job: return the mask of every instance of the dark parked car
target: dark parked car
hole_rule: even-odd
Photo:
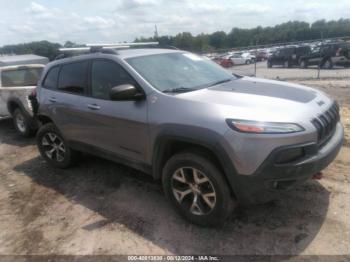
[[[315,47],[309,54],[301,57],[300,60],[300,68],[306,68],[310,65],[318,65],[324,68],[329,69],[333,68],[334,65],[338,65],[348,67],[350,64],[349,49],[350,51],[350,43],[349,42],[341,43],[330,43],[324,44],[320,46]]]
[[[258,62],[267,60],[268,58],[268,53],[264,51],[259,51],[261,52],[256,52],[256,58]]]
[[[308,55],[311,51],[311,48],[308,46],[295,46],[291,47],[288,47],[282,48],[274,52],[268,59],[267,66],[270,68],[275,65],[281,65],[284,67],[290,67],[294,65],[299,65],[300,60],[300,56],[301,57]]]

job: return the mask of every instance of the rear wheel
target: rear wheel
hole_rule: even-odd
[[[289,60],[286,60],[284,63],[284,67],[287,68],[291,67],[290,66],[290,64]]]
[[[326,61],[325,62],[323,66],[325,69],[332,69],[333,67],[333,63],[331,59],[329,59]]]
[[[301,60],[300,63],[300,68],[304,69],[307,68],[307,64],[306,60]]]
[[[210,160],[203,156],[189,152],[184,152],[175,155],[168,160],[163,170],[163,186],[166,196],[181,215],[192,223],[203,226],[217,226],[222,224],[228,216],[232,210],[234,202],[233,203],[229,188],[222,174]]]
[[[70,166],[74,163],[78,153],[69,147],[69,146],[65,140],[57,129],[53,123],[48,123],[41,127],[37,135],[37,145],[42,156],[48,163],[55,167],[62,168],[66,168]]]
[[[30,120],[23,112],[21,109],[17,108],[13,113],[13,120],[14,126],[18,134],[24,137],[29,137],[33,135],[34,131],[35,130],[31,129]]]

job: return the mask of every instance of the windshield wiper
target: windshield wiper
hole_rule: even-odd
[[[194,91],[198,89],[191,88],[179,87],[177,88],[167,89],[161,92],[168,93],[180,93]]]
[[[208,86],[210,87],[224,83],[229,82],[233,79],[231,78],[227,79],[226,79],[218,81]]]

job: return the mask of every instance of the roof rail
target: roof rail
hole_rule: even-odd
[[[75,55],[74,53],[78,53],[76,55],[94,53],[101,52],[99,53],[112,54],[118,54],[117,49],[124,49],[134,47],[148,46],[151,47],[158,46],[161,48],[177,49],[176,47],[172,46],[163,46],[159,45],[159,42],[140,42],[136,43],[121,43],[111,44],[103,43],[105,44],[94,43],[86,44],[86,45],[82,47],[78,47],[60,48],[59,49],[62,53],[55,58],[55,60],[70,57]]]
[[[77,47],[63,48],[59,48],[59,52],[63,52],[54,58],[57,60],[83,54],[96,53],[98,52],[106,54],[118,54],[118,53],[115,49],[129,48],[130,47],[126,45],[110,46],[102,46],[98,45],[94,46]]]
[[[129,46],[127,45],[109,46],[105,46],[95,45],[93,46],[79,47],[63,48],[59,48],[59,51],[64,52],[99,52],[103,50],[112,49],[116,49],[129,48]]]
[[[100,44],[96,43],[90,44],[86,44],[87,47],[93,47],[114,48],[118,48],[122,47],[122,48],[126,47],[126,48],[134,46],[146,46],[159,45],[159,42],[137,42],[135,43],[125,43],[107,44]]]

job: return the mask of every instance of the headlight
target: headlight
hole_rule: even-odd
[[[239,132],[252,133],[275,134],[279,134],[299,132],[304,131],[304,128],[297,124],[291,123],[269,122],[264,122],[244,120],[231,119],[227,119],[226,121],[229,126],[233,129]]]

